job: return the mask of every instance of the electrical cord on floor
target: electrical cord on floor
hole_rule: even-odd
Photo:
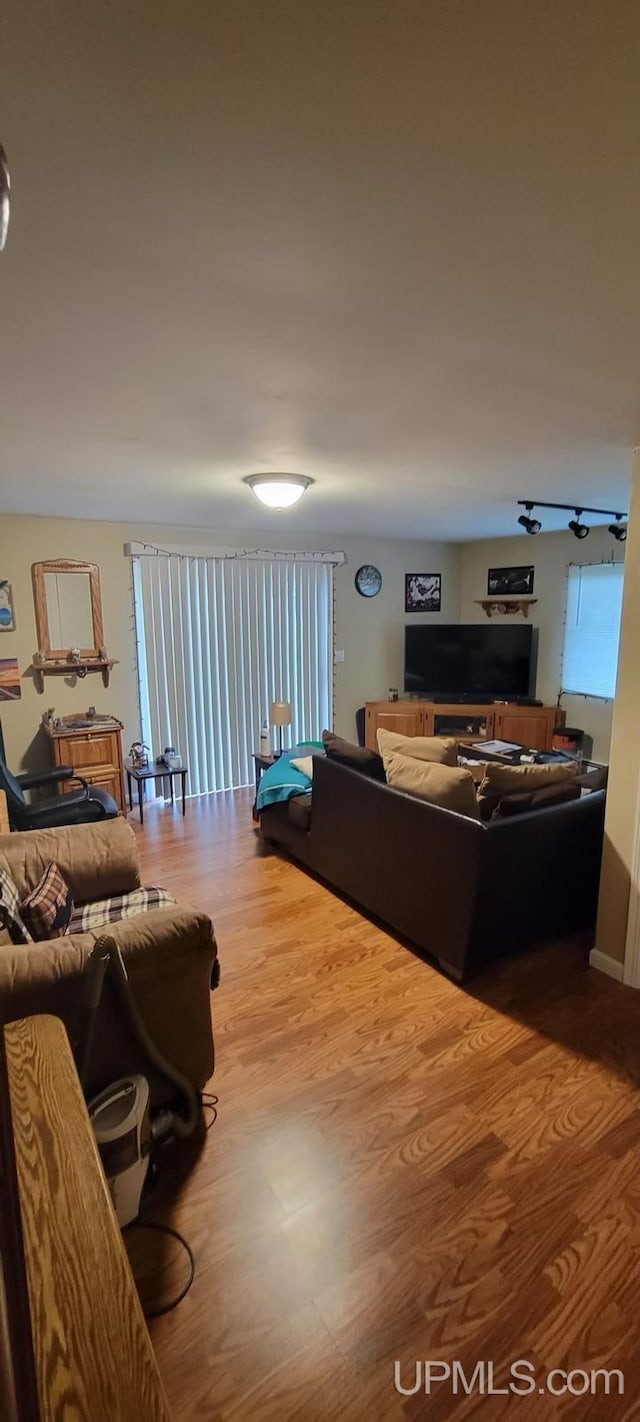
[[[156,1308],[143,1310],[146,1319],[155,1319],[168,1313],[178,1306],[184,1299],[192,1286],[195,1276],[195,1260],[193,1252],[187,1240],[173,1227],[156,1222],[137,1219],[126,1226],[123,1234],[137,1228],[155,1231],[176,1240],[185,1250],[189,1260],[189,1275],[188,1280],[176,1297],[164,1304]]]
[[[195,1260],[193,1252],[187,1240],[173,1227],[154,1221],[143,1220],[138,1218],[125,1227],[124,1233],[135,1228],[145,1229],[157,1232],[174,1239],[184,1248],[189,1260],[189,1276],[186,1283],[176,1297],[158,1308],[143,1310],[145,1318],[150,1320],[167,1314],[177,1307],[184,1299],[192,1286],[195,1276]],[[217,1106],[220,1099],[213,1093],[203,1093],[201,1098],[202,1110],[209,1109],[212,1114],[205,1129],[206,1133],[212,1128],[217,1119]]]
[[[207,1108],[211,1110],[212,1114],[205,1128],[207,1133],[213,1126],[217,1119],[217,1107],[219,1099],[216,1095],[209,1093],[203,1093],[201,1099],[202,1106],[203,1110]]]

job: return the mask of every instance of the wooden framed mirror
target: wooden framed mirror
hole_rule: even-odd
[[[109,670],[115,663],[107,657],[104,646],[104,629],[99,569],[96,564],[70,559],[53,559],[32,564],[32,576],[38,648],[33,664],[41,682],[44,675],[54,672],[75,672],[82,677],[92,670],[102,670],[104,683],[108,685]]]

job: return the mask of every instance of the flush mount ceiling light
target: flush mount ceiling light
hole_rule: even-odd
[[[539,520],[529,517],[534,509],[544,508],[574,512],[576,517],[568,522],[568,527],[577,539],[582,540],[588,536],[591,528],[579,521],[584,513],[602,516],[609,516],[614,518],[616,522],[609,525],[607,530],[619,543],[627,540],[627,527],[621,522],[628,517],[624,512],[594,508],[577,507],[574,505],[543,501],[519,500],[518,505],[526,509],[527,513],[519,516],[517,521],[529,535],[541,532],[541,524]]]
[[[309,486],[313,484],[314,480],[306,476],[290,473],[265,473],[246,476],[243,480],[252,490],[256,496],[264,505],[275,510],[282,510],[290,507],[299,501]]]

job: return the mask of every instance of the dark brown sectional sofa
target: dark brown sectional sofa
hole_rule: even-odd
[[[483,823],[412,797],[329,758],[315,758],[312,794],[268,807],[260,816],[262,835],[351,900],[437,960],[444,971],[459,982],[499,955],[519,950],[538,941],[592,929],[595,924],[604,823],[605,791],[599,790],[571,802]]]

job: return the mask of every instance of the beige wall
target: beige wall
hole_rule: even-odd
[[[588,563],[606,559],[623,560],[625,545],[614,541],[604,527],[594,527],[585,541],[579,542],[569,531],[482,541],[460,545],[460,622],[486,621],[486,614],[475,600],[487,597],[487,575],[489,567],[535,565],[534,596],[538,599],[530,612],[531,621],[539,630],[539,640],[536,695],[546,704],[555,704],[559,691],[567,586],[567,571],[570,563]],[[593,758],[608,761],[613,704],[592,698],[564,696],[561,703],[566,712],[567,724],[583,728],[593,739]]]
[[[640,658],[638,653],[640,617],[640,452],[635,453],[627,552],[621,639],[616,699],[613,719],[604,847],[596,946],[600,952],[620,962],[624,961],[631,888],[631,878],[638,813],[640,781]]]
[[[355,709],[366,700],[386,696],[389,686],[403,687],[404,572],[443,572],[443,620],[457,620],[458,611],[457,550],[450,545],[433,545],[417,542],[284,534],[266,539],[264,534],[158,527],[143,525],[14,517],[0,519],[0,575],[13,583],[16,632],[0,633],[0,656],[17,656],[22,677],[22,700],[0,703],[8,762],[14,768],[48,765],[48,746],[40,729],[43,710],[54,705],[59,715],[85,709],[91,703],[118,716],[125,724],[125,749],[139,733],[129,570],[123,547],[129,541],[146,541],[158,545],[261,547],[308,549],[339,548],[347,553],[348,564],[336,571],[336,648],[345,651],[345,661],[335,667],[336,728],[345,735],[353,736]],[[32,562],[55,557],[79,558],[98,563],[101,573],[106,642],[111,655],[119,659],[108,691],[97,674],[81,680],[59,676],[47,678],[44,695],[37,693],[28,665],[37,646],[30,570]],[[354,587],[354,571],[364,562],[374,562],[383,574],[382,592],[374,600],[360,597]]]

